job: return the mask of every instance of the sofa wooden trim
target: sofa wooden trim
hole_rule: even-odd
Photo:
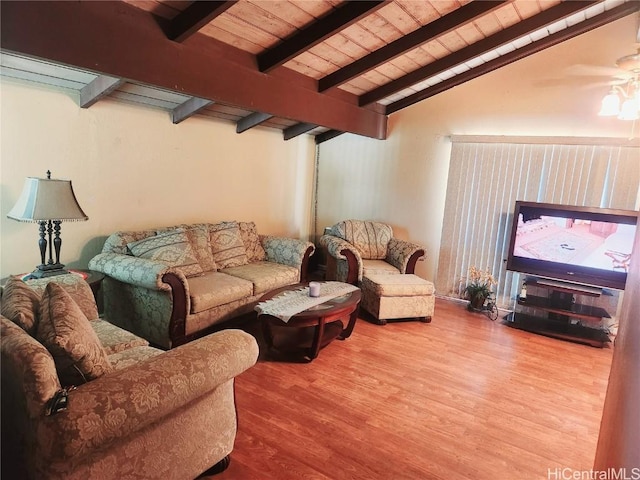
[[[171,314],[169,326],[169,334],[172,344],[177,346],[186,343],[184,340],[186,336],[185,330],[186,328],[186,314],[188,311],[186,291],[179,277],[175,273],[169,272],[162,276],[163,282],[170,285],[173,301],[173,308]]]
[[[310,258],[315,251],[314,247],[310,246],[306,251],[303,258],[300,269],[300,282],[305,282],[309,280],[308,276],[309,272],[309,268]]]

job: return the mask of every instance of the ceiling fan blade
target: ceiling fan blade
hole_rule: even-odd
[[[600,65],[580,64],[575,64],[564,69],[566,74],[572,76],[576,76],[591,77],[595,76],[608,77],[613,77],[627,80],[633,77],[633,73],[623,69],[614,67],[609,67]]]
[[[636,53],[624,56],[618,59],[616,63],[618,67],[630,72],[632,72],[636,74],[640,72],[640,49]]]
[[[547,88],[570,88],[576,90],[605,89],[606,90],[615,85],[620,85],[626,83],[624,81],[608,80],[600,76],[594,76],[592,77],[575,77],[551,78],[543,79],[535,83],[536,86]]]

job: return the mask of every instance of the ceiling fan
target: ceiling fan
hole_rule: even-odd
[[[599,116],[615,116],[620,119],[634,121],[640,118],[640,49],[639,47],[636,53],[623,56],[617,59],[616,65],[620,74],[615,76],[608,94],[602,100]],[[636,47],[640,46],[640,14],[635,29],[635,35]]]
[[[620,119],[625,120],[637,120],[640,116],[640,48],[636,53],[621,57],[616,61],[616,65],[623,74],[618,78],[619,80],[612,83],[609,93],[602,99],[601,108],[598,114],[600,116],[616,116]]]

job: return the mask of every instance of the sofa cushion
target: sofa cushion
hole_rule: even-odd
[[[107,355],[109,355],[140,346],[149,346],[148,341],[102,319],[98,319],[89,323],[96,334]]]
[[[362,289],[373,293],[379,297],[404,297],[427,296],[434,294],[434,287],[433,283],[426,280],[413,274],[391,275],[378,275],[364,276],[362,282]]]
[[[3,288],[1,314],[21,327],[30,335],[34,335],[37,327],[38,314],[40,299],[40,295],[22,281],[19,276],[11,276]]]
[[[145,238],[127,245],[134,256],[159,261],[164,263],[171,267],[175,267],[179,269],[188,277],[202,274],[203,270],[198,262],[193,248],[186,233],[180,230],[173,231]]]
[[[202,276],[189,279],[189,292],[191,304],[191,313],[193,314],[201,312],[217,306],[225,304],[252,296],[253,290],[253,284],[246,280],[219,272],[209,272]]]
[[[253,285],[253,295],[260,294],[280,287],[297,283],[300,281],[300,273],[298,268],[271,262],[261,261],[237,267],[228,268],[223,271],[226,274],[230,275],[250,281]]]
[[[255,222],[238,222],[241,237],[245,247],[248,261],[249,263],[259,261],[263,261],[266,257],[266,253],[260,241]]]
[[[47,284],[53,281],[64,289],[73,299],[87,318],[87,319],[92,320],[98,319],[99,315],[94,295],[89,284],[84,279],[81,275],[73,273],[66,275],[61,275],[30,280],[26,284],[35,291],[40,298],[44,294]]]
[[[138,346],[110,354],[108,358],[114,370],[120,370],[137,364],[142,361],[156,356],[163,353],[163,350],[148,346],[143,346]]]
[[[52,282],[47,285],[40,303],[40,317],[36,333],[36,337],[49,351],[53,357],[60,381],[64,385],[77,385],[96,378],[112,369],[106,354],[88,320],[69,294],[58,284]]]
[[[363,276],[367,276],[383,274],[401,274],[400,270],[383,260],[362,260],[363,268]]]
[[[347,220],[337,224],[332,227],[332,234],[339,237],[355,246],[363,259],[385,259],[387,252],[387,245],[393,235],[392,228],[388,225],[382,223],[376,222],[356,220]]]
[[[237,222],[221,222],[210,227],[210,238],[212,253],[218,269],[222,269],[235,266],[244,265],[248,263],[246,249],[241,237],[239,227]]]

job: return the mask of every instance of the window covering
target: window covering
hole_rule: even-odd
[[[516,200],[636,210],[638,204],[640,177],[640,149],[638,145],[624,141],[617,145],[610,140],[585,139],[584,143],[576,139],[487,137],[470,137],[452,136],[452,146],[436,286],[437,291],[446,296],[464,297],[465,279],[470,265],[489,270],[497,280],[496,294],[498,306],[512,309],[520,286],[520,274],[506,271],[506,263],[513,208]]]

